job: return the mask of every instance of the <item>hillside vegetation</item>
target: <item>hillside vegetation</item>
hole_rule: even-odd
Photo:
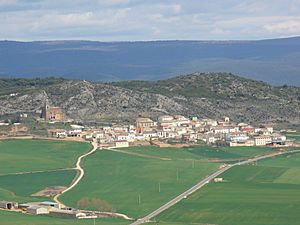
[[[154,81],[131,81],[113,82],[112,84],[114,85],[139,91],[145,91],[151,93],[162,94],[171,97],[175,95],[180,95],[186,97],[195,97],[219,99],[241,99],[245,98],[256,99],[275,99],[279,97],[292,98],[300,94],[299,89],[289,87],[286,85],[278,87],[272,86],[260,81],[251,80],[228,73],[196,73],[189,75],[185,75],[172,78],[166,80]]]
[[[155,118],[160,115],[167,114],[182,114],[186,116],[194,116],[219,119],[224,116],[229,116],[236,121],[263,123],[281,123],[299,125],[300,121],[300,88],[288,86],[275,87],[263,82],[251,80],[226,73],[195,73],[188,75],[180,76],[165,80],[157,81],[130,81],[107,83],[92,82],[76,80],[53,79],[25,80],[1,80],[9,84],[4,93],[0,93],[0,115],[11,115],[26,112],[33,113],[41,108],[47,99],[52,105],[62,107],[69,118],[87,120],[96,120],[100,118],[111,118],[126,121],[133,121],[139,116],[149,116]],[[17,93],[17,95],[11,96],[11,93]]]

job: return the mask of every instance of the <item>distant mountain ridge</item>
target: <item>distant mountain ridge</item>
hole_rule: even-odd
[[[291,87],[287,86],[275,87],[262,82],[248,79],[226,73],[194,73],[194,74],[179,76],[164,80],[156,81],[127,81],[107,83],[82,81],[83,80],[69,80],[57,78],[37,79],[0,79],[0,116],[15,116],[21,113],[34,113],[40,109],[46,101],[55,106],[60,106],[69,118],[95,121],[100,118],[110,118],[123,121],[133,121],[139,116],[149,116],[153,118],[162,115],[169,114],[173,115],[180,114],[187,116],[197,116],[201,118],[212,118],[219,119],[227,115],[233,120],[239,122],[248,122],[256,124],[265,123],[284,123],[299,126],[300,122],[300,87]]]
[[[196,71],[209,72],[229,72],[253,79],[260,80],[276,85],[286,84],[300,86],[300,37],[252,41],[160,41],[138,42],[107,42],[85,41],[48,41],[28,42],[0,41],[0,77],[22,77],[26,78],[55,76],[70,79],[83,79],[93,81],[147,80],[162,80],[180,74],[192,73]]]

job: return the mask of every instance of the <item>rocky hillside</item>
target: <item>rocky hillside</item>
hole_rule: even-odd
[[[236,121],[261,122],[288,122],[294,124],[300,124],[300,88],[287,86],[275,87],[262,82],[254,81],[229,74],[217,73],[196,73],[190,75],[180,76],[166,80],[152,82],[148,81],[131,81],[111,83],[93,83],[85,81],[81,81],[58,79],[37,79],[33,80],[5,79],[0,80],[1,91],[0,96],[0,115],[15,114],[22,112],[34,112],[42,107],[47,98],[54,106],[61,106],[65,111],[68,117],[78,119],[115,118],[123,120],[134,120],[138,115],[155,117],[162,114],[183,114],[187,116],[194,116],[214,118],[229,116]]]

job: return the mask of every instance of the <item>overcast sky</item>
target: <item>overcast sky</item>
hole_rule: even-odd
[[[0,0],[0,40],[52,40],[71,39],[109,41],[144,40],[188,39],[197,40],[259,39],[294,36],[300,35],[300,0]]]

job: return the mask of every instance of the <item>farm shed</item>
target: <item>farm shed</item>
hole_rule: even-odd
[[[18,209],[24,209],[24,210],[28,208],[29,207],[31,206],[28,204],[19,204],[18,207]]]
[[[42,202],[38,205],[42,206],[53,207],[59,209],[60,207],[58,203],[54,202],[45,201],[43,202]]]
[[[13,203],[11,202],[4,201],[0,201],[0,208],[5,209],[9,209],[9,210],[13,208]]]
[[[45,214],[49,214],[49,211],[47,207],[39,206],[31,206],[27,208],[27,213],[36,215]]]

